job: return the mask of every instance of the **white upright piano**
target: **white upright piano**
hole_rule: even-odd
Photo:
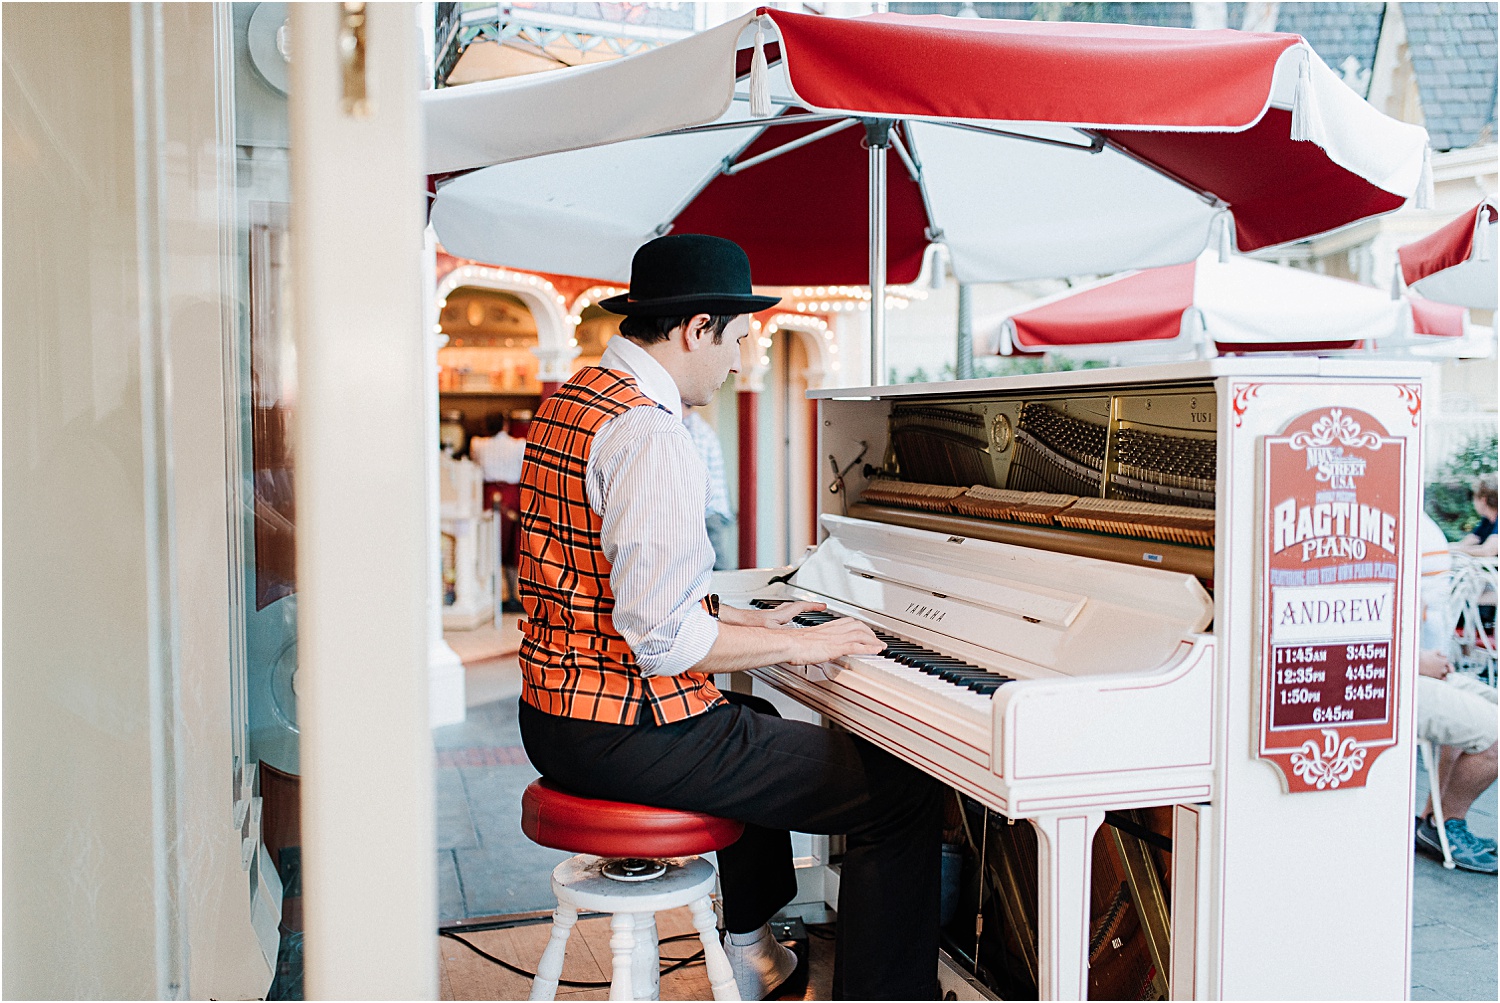
[[[1409,993],[1417,566],[1424,366],[1421,362],[1269,357],[818,392],[821,540],[795,570],[721,572],[715,589],[736,606],[807,598],[869,623],[889,645],[885,653],[818,667],[770,666],[757,678],[1010,818],[1029,821],[1038,835],[1037,982],[1040,999],[1084,999],[1088,988],[1091,845],[1107,811],[1171,805],[1169,994],[1194,999],[1402,999]]]

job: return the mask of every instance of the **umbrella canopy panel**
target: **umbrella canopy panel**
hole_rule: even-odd
[[[1129,342],[1171,341],[1183,335],[1184,314],[1193,308],[1196,264],[1192,263],[1129,273],[1051,299],[1008,317],[1011,344],[1024,350],[1035,351],[1077,345],[1117,344]]]
[[[465,257],[620,280],[637,245],[667,230],[717,233],[745,246],[763,283],[845,284],[867,278],[866,166],[856,154],[866,118],[895,122],[887,209],[890,280],[910,280],[920,244],[944,241],[961,282],[998,281],[1109,271],[1189,261],[1207,246],[1218,217],[1231,214],[1239,250],[1304,238],[1395,208],[1424,188],[1425,132],[1381,115],[1360,99],[1295,35],[898,15],[828,18],[777,11],[760,12],[659,49],[612,63],[425,94],[429,169],[442,177],[432,219],[447,249]],[[818,132],[816,142],[746,164]]]
[[[1495,256],[1497,222],[1500,212],[1491,200],[1486,199],[1473,209],[1428,236],[1398,249],[1402,277],[1407,287],[1432,300],[1480,309],[1497,309],[1497,264]]]
[[[1053,351],[1091,356],[1128,354],[1173,357],[1252,351],[1324,351],[1349,349],[1363,342],[1406,344],[1412,333],[1457,339],[1465,333],[1464,309],[1414,299],[1393,300],[1381,291],[1346,280],[1239,257],[1223,261],[1211,251],[1187,264],[1127,273],[1046,299],[991,324],[1002,352],[1011,347],[1026,352]]]

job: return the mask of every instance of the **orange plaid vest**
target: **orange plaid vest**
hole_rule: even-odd
[[[606,368],[590,367],[581,370],[541,405],[528,431],[521,481],[518,565],[519,590],[526,614],[520,657],[523,675],[521,699],[543,713],[614,724],[637,724],[648,709],[653,722],[666,725],[702,713],[724,700],[707,673],[687,672],[674,676],[642,677],[631,649],[612,623],[611,566],[600,546],[601,517],[590,508],[586,490],[586,469],[595,433],[609,420],[634,407],[659,405],[638,389],[631,377]]]

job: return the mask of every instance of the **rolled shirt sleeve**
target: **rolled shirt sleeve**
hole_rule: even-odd
[[[611,564],[610,583],[614,597],[613,624],[630,646],[644,676],[677,675],[702,661],[717,640],[719,624],[699,604],[709,587],[715,555],[705,529],[708,472],[682,420],[664,409],[638,406],[609,421],[596,434],[589,459],[586,479],[590,505],[602,518],[601,547]]]

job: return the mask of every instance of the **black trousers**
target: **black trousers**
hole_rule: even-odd
[[[673,725],[611,725],[544,714],[522,702],[518,721],[526,751],[541,775],[582,796],[708,813],[745,822],[742,839],[718,852],[725,922],[730,933],[756,930],[794,897],[796,886],[789,831],[847,835],[838,902],[839,918],[835,948],[834,996],[841,999],[898,1000],[935,999],[943,786],[926,774],[857,737],[802,722],[783,720],[767,700],[727,693],[728,704]]]

